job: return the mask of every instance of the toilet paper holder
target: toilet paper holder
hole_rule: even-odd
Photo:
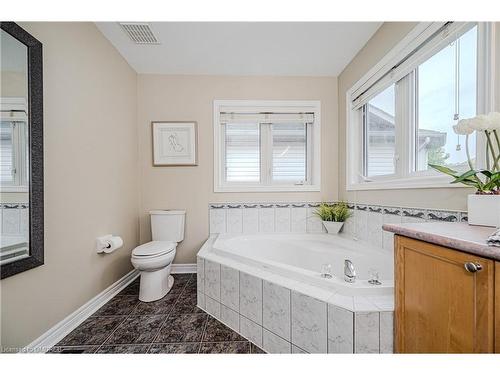
[[[123,243],[123,240],[118,236],[114,236],[110,234],[96,238],[96,249],[97,253],[110,253],[122,247]]]

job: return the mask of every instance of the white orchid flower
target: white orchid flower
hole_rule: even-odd
[[[453,127],[454,132],[458,135],[469,135],[473,133],[474,131],[475,130],[470,127],[470,119],[462,119],[455,125]]]
[[[500,113],[498,112],[490,112],[487,117],[488,118],[489,126],[489,130],[495,130],[500,131]]]
[[[469,126],[474,130],[479,131],[483,131],[490,130],[490,123],[489,119],[487,115],[479,115],[475,117],[470,119],[469,120]]]

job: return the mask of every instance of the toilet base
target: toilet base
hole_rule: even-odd
[[[158,300],[164,297],[171,289],[174,283],[174,279],[172,275],[170,275],[171,265],[166,267],[152,272],[141,271],[140,275],[140,279],[139,300],[145,302],[150,302]]]

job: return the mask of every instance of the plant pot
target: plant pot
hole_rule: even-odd
[[[495,227],[500,225],[500,195],[488,195],[472,194],[468,196],[468,223],[472,225],[478,225]]]
[[[329,234],[338,234],[341,230],[344,223],[344,222],[323,221],[322,221],[323,224]]]

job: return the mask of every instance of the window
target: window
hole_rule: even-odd
[[[313,101],[302,102],[264,101],[214,101],[215,162],[214,185],[216,191],[319,191],[320,171],[320,113],[319,102]]]
[[[415,167],[417,171],[429,170],[429,163],[444,165],[457,170],[464,169],[467,163],[467,157],[462,148],[463,139],[454,134],[452,127],[459,119],[472,117],[476,115],[477,66],[477,25],[447,46],[418,66],[415,72],[417,79],[417,95],[416,99],[417,113],[417,129]],[[475,134],[474,132],[469,141],[471,146],[471,154],[476,155]]]
[[[28,192],[28,160],[29,156],[28,141],[28,132],[26,110],[26,101],[22,98],[10,98],[0,98],[0,183],[2,192]]]
[[[347,165],[348,177],[347,186],[349,190],[364,189],[444,186],[449,183],[448,177],[438,174],[428,164],[444,165],[460,171],[468,168],[465,148],[465,136],[457,136],[453,131],[453,127],[460,119],[472,117],[479,113],[491,110],[488,106],[491,91],[480,77],[486,77],[484,81],[492,80],[487,76],[493,61],[483,57],[493,55],[488,41],[494,25],[483,23],[434,23],[420,25],[406,38],[378,65],[347,93],[348,109],[347,144]],[[471,135],[469,139],[469,150],[473,158],[483,146],[484,140]],[[482,161],[478,159],[476,163],[479,168]]]
[[[272,176],[273,182],[280,183],[303,183],[307,182],[307,124],[303,123],[286,123],[282,124],[271,124],[272,144]]]
[[[13,190],[12,188],[27,188],[27,171],[25,167],[28,156],[27,141],[27,131],[26,122],[18,121],[0,121],[0,146],[1,152],[0,173],[1,183],[2,187],[7,187],[4,191]]]
[[[363,163],[365,176],[390,175],[395,174],[395,140],[396,136],[395,127],[395,85],[393,84],[372,99],[363,107],[364,125],[363,136],[365,137],[364,144],[364,161]]]
[[[224,127],[225,133],[225,180],[228,182],[260,182],[260,128],[258,123],[245,123],[241,124],[235,123],[226,123]]]

